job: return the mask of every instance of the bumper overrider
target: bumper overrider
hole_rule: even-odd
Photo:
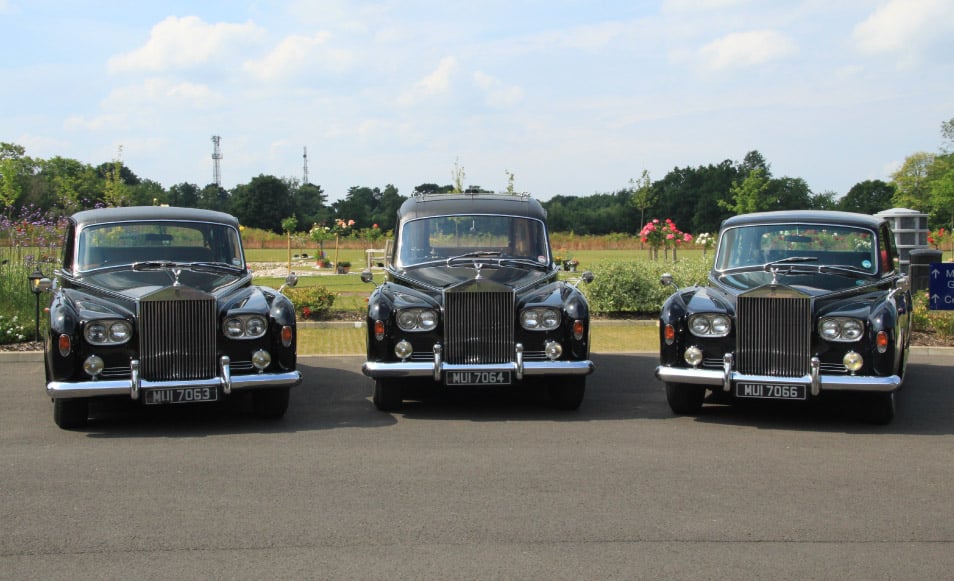
[[[815,357],[811,359],[809,374],[799,377],[786,377],[746,374],[733,370],[733,354],[726,354],[723,360],[723,370],[677,367],[661,365],[656,368],[655,374],[658,380],[668,383],[678,383],[721,387],[724,392],[731,392],[733,384],[740,382],[780,385],[804,385],[809,387],[812,396],[818,396],[823,391],[846,391],[891,392],[897,390],[901,385],[901,379],[898,375],[884,376],[840,375],[824,375],[820,373],[821,364],[819,358]]]
[[[130,365],[131,375],[130,379],[77,381],[73,382],[59,381],[52,381],[47,384],[47,392],[50,397],[56,399],[127,395],[134,400],[138,400],[142,392],[152,389],[174,388],[212,387],[221,389],[224,394],[228,395],[235,391],[258,389],[293,387],[301,383],[302,379],[301,373],[297,370],[278,373],[265,372],[249,375],[231,375],[229,357],[223,355],[219,360],[219,375],[213,378],[169,381],[151,381],[140,378],[139,360],[131,360]]]
[[[502,371],[511,372],[516,380],[520,380],[527,376],[560,375],[586,375],[593,372],[594,364],[591,360],[568,361],[564,360],[538,361],[524,361],[522,345],[517,344],[513,361],[504,363],[484,364],[453,364],[442,361],[442,345],[436,344],[433,349],[434,357],[432,361],[404,361],[390,362],[368,361],[363,364],[362,371],[366,376],[376,379],[420,377],[431,377],[435,381],[440,381],[445,373],[460,371],[483,372],[497,372]]]

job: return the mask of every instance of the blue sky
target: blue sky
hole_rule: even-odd
[[[0,0],[0,112],[0,140],[23,145],[32,157],[64,156],[95,165],[120,157],[133,172],[168,187],[185,181],[203,186],[212,181],[212,135],[221,135],[223,186],[230,188],[261,174],[303,178],[303,150],[307,147],[310,182],[321,185],[333,200],[343,197],[350,186],[396,186],[406,196],[420,183],[451,184],[455,162],[464,168],[466,183],[503,191],[510,171],[516,188],[545,199],[558,194],[589,194],[619,190],[646,170],[657,180],[674,168],[741,160],[749,150],[760,150],[776,176],[803,177],[814,192],[846,193],[858,181],[888,178],[908,154],[940,148],[940,123],[954,117],[954,3],[950,0],[813,0],[766,2],[755,0],[580,1],[575,0],[393,1],[188,1]]]

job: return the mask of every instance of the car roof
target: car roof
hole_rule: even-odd
[[[399,219],[404,220],[435,216],[452,215],[467,215],[494,214],[509,215],[546,220],[546,212],[540,203],[528,195],[520,194],[496,194],[490,193],[468,194],[430,194],[413,196],[403,203],[398,212]]]
[[[837,211],[815,210],[786,210],[745,214],[731,217],[723,221],[722,228],[735,227],[744,225],[790,223],[815,224],[844,225],[868,228],[876,231],[885,220],[874,215]]]
[[[114,207],[85,210],[73,214],[72,218],[80,227],[94,224],[131,221],[164,221],[168,220],[181,221],[194,221],[218,223],[238,227],[238,219],[229,214],[210,210],[192,208],[161,206],[134,206],[132,207]]]

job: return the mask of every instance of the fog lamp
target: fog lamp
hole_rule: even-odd
[[[859,371],[862,367],[864,363],[863,357],[859,354],[850,350],[843,356],[843,364],[847,370],[853,373]]]
[[[413,351],[412,345],[406,340],[402,340],[395,345],[394,350],[395,356],[402,360],[405,360],[412,355]]]
[[[556,341],[548,341],[545,346],[545,353],[548,358],[553,361],[559,359],[562,354],[563,350],[561,344]]]
[[[686,363],[693,367],[698,367],[701,363],[703,359],[703,354],[701,349],[695,346],[690,346],[684,353],[684,359]]]
[[[83,365],[83,369],[89,376],[94,377],[98,376],[102,371],[104,367],[104,362],[102,358],[96,355],[91,355],[84,360]]]
[[[252,358],[252,362],[255,368],[261,371],[267,368],[270,364],[272,359],[270,353],[261,349],[253,353]]]

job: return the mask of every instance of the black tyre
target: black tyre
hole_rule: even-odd
[[[689,384],[666,383],[666,389],[667,401],[672,411],[677,414],[684,415],[690,415],[698,413],[701,409],[705,398],[706,387]]]
[[[403,391],[399,382],[395,380],[372,379],[372,403],[379,411],[393,411],[399,409],[403,401]]]
[[[585,390],[586,376],[572,376],[558,379],[548,387],[549,396],[555,407],[559,409],[569,411],[578,409],[582,402],[585,394]]]
[[[54,420],[58,427],[62,429],[74,429],[86,426],[88,421],[88,400],[81,398],[72,398],[68,399],[54,399]]]
[[[896,410],[896,397],[895,392],[889,392],[887,393],[870,393],[864,394],[864,402],[863,419],[868,423],[879,425],[886,425],[892,422],[895,416]]]
[[[279,388],[261,389],[253,391],[252,396],[252,404],[255,415],[260,418],[273,420],[282,418],[287,410],[289,402],[289,397],[290,387]]]

